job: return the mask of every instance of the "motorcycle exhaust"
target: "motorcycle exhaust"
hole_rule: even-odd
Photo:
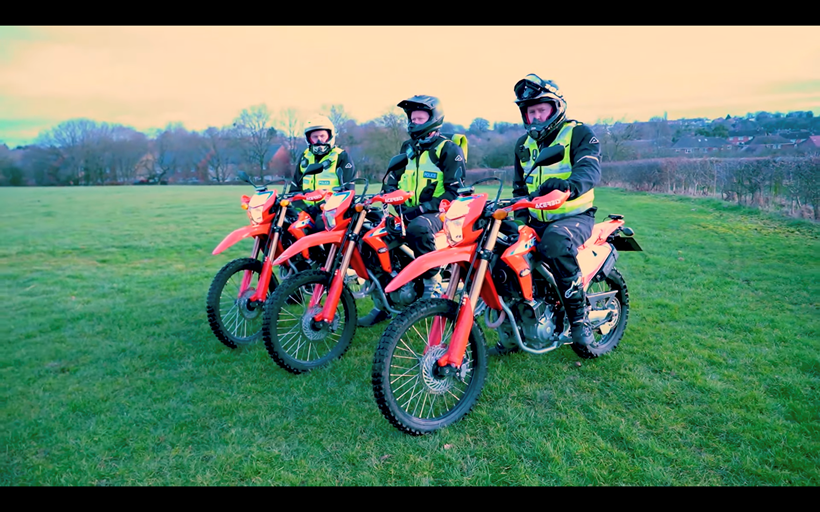
[[[385,309],[391,313],[398,315],[401,311],[393,308],[390,306],[387,298],[381,285],[376,277],[370,269],[367,270],[368,275],[375,285],[375,290],[378,291],[379,297],[381,302]]]

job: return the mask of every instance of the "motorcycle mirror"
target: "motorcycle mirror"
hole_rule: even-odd
[[[403,153],[392,157],[388,165],[388,172],[396,171],[401,169],[405,167],[409,159],[406,154]]]
[[[534,163],[534,167],[551,165],[559,162],[564,158],[565,146],[558,144],[559,145],[550,146],[541,150]]]
[[[241,170],[237,172],[237,177],[239,180],[247,182],[253,185],[253,183],[250,179],[246,172]]]
[[[324,166],[320,163],[314,163],[307,167],[303,174],[306,175],[311,175],[321,173],[324,168]]]
[[[540,166],[547,166],[561,161],[564,156],[565,146],[559,144],[554,146],[550,146],[541,150],[533,163],[533,164],[529,171],[525,177],[525,182],[535,169]]]

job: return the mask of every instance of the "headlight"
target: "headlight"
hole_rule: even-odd
[[[335,217],[336,213],[336,209],[334,209],[323,212],[325,223],[327,228],[331,229],[335,228],[336,224]]]
[[[250,198],[247,205],[247,212],[250,219],[253,224],[260,224],[263,220],[263,208],[267,200],[273,193],[272,191],[258,193]]]
[[[465,217],[461,217],[457,219],[445,219],[444,224],[444,230],[448,244],[452,247],[463,241],[463,235],[462,228],[464,223]]]
[[[257,206],[248,209],[248,214],[251,220],[254,224],[258,224],[262,222],[262,205]]]

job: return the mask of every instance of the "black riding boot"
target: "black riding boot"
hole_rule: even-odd
[[[357,325],[360,327],[369,327],[377,324],[391,318],[391,314],[387,311],[381,309],[382,303],[378,296],[373,296],[374,308],[365,317],[359,318]]]
[[[591,328],[585,313],[585,307],[586,299],[583,287],[583,278],[580,273],[575,276],[567,278],[559,278],[557,281],[570,325],[571,335],[574,343],[585,346],[588,346],[594,342],[594,339]]]

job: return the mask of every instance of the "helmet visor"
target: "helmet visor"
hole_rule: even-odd
[[[545,88],[528,80],[524,79],[518,82],[514,87],[514,91],[517,99],[521,101],[535,98],[547,91]]]

